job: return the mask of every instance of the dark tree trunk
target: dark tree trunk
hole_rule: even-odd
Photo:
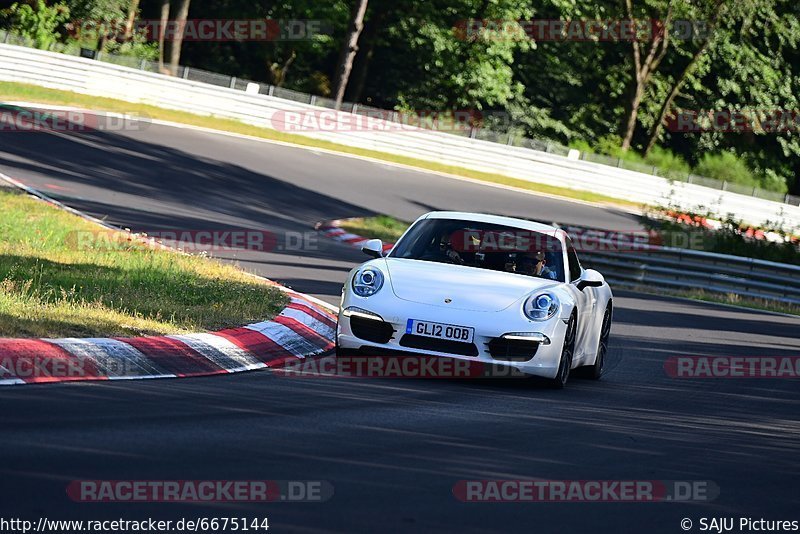
[[[719,0],[716,4],[708,25],[708,35],[702,46],[697,50],[688,64],[676,82],[667,98],[663,103],[657,120],[654,124],[649,134],[649,139],[645,151],[645,156],[649,153],[655,145],[663,127],[664,122],[671,111],[675,100],[694,69],[710,47],[712,40],[712,35],[715,28],[723,7],[723,1]]]
[[[165,73],[165,65],[164,61],[165,55],[165,35],[166,25],[169,18],[170,4],[170,0],[161,0],[160,19],[158,30],[158,43],[159,57],[158,61],[159,65],[159,73]]]
[[[177,75],[181,52],[183,37],[184,32],[191,0],[180,0],[180,2],[175,20],[175,34],[170,47],[170,71],[173,76]]]
[[[366,23],[358,53],[355,59],[350,82],[345,93],[348,100],[354,102],[359,102],[362,98],[364,89],[366,84],[367,76],[377,42],[378,35],[385,22],[387,14],[386,6],[388,2],[382,2],[378,4],[378,10],[374,12]]]
[[[133,32],[133,28],[137,15],[140,0],[131,0],[129,6],[128,11],[127,18],[124,31],[124,40],[128,40],[131,39]]]
[[[624,132],[622,144],[622,150],[628,150],[631,146],[637,122],[639,109],[652,76],[657,69],[669,46],[669,29],[672,19],[673,9],[670,3],[664,22],[664,31],[654,35],[650,48],[646,56],[642,57],[642,50],[639,41],[634,38],[631,43],[634,62],[633,66],[634,70],[635,86],[628,110],[628,115],[624,122]],[[634,19],[632,4],[631,0],[625,0],[626,12],[627,16],[630,20]]]
[[[335,82],[334,97],[336,104],[336,109],[340,108],[350,77],[354,60],[358,51],[358,42],[364,27],[364,20],[368,4],[368,0],[354,0],[354,3],[347,35],[345,39],[335,77]]]

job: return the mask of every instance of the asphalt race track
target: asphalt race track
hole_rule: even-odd
[[[524,532],[682,532],[680,520],[712,517],[800,520],[800,423],[798,419],[799,382],[791,379],[674,379],[666,375],[663,362],[672,355],[800,356],[800,319],[616,290],[615,317],[607,376],[600,382],[574,379],[563,392],[520,379],[491,381],[289,378],[265,372],[197,379],[0,387],[0,477],[0,517],[66,519],[268,517],[273,532],[515,531]],[[636,218],[625,213],[484,186],[336,155],[152,124],[143,131],[75,133],[4,133],[0,139],[0,171],[73,206],[135,231],[238,228],[268,230],[278,237],[304,235],[321,219],[386,213],[408,220],[434,208],[483,211],[621,230],[636,227]],[[223,504],[131,504],[75,503],[65,489],[72,480],[257,480],[329,480],[336,493],[325,503]],[[613,503],[462,503],[452,495],[457,480],[531,478],[559,480],[678,480],[714,482],[721,492],[713,502]],[[312,231],[302,249],[228,254],[244,267],[335,304],[346,272],[365,257],[342,244],[315,238]]]

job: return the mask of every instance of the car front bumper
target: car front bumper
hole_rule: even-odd
[[[547,321],[533,322],[513,307],[499,312],[477,312],[409,302],[406,310],[398,310],[397,302],[380,302],[384,299],[365,299],[344,299],[337,327],[337,341],[340,349],[355,350],[364,355],[385,355],[389,351],[421,354],[477,362],[496,368],[511,367],[525,374],[549,378],[555,378],[559,366],[566,324],[558,315]],[[465,344],[430,341],[405,331],[409,319],[474,328],[473,348]],[[544,342],[522,341],[529,335],[538,335]]]

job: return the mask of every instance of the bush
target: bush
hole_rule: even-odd
[[[717,154],[705,154],[695,168],[695,173],[701,176],[751,187],[760,185],[754,176],[752,172],[746,165],[736,154],[729,152],[724,152]]]
[[[670,150],[655,146],[645,158],[645,162],[658,168],[658,175],[669,178],[679,180],[685,180],[688,176],[691,170],[690,166],[681,156],[677,155]]]
[[[4,14],[11,19],[11,30],[33,41],[35,47],[41,49],[48,49],[58,41],[58,36],[56,29],[69,18],[69,10],[65,4],[58,4],[48,7],[43,0],[37,0],[35,8],[27,4],[14,3]]]
[[[607,135],[598,139],[594,147],[597,153],[619,158],[627,159],[627,157],[632,155],[637,157],[639,156],[631,151],[623,152],[621,148],[622,140],[619,136],[613,135]]]
[[[574,140],[569,143],[569,148],[575,149],[583,153],[594,153],[594,150],[588,142],[579,138],[578,140]]]

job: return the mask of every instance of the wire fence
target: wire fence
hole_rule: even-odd
[[[667,170],[639,162],[581,151],[580,156],[582,160],[665,178],[672,181],[683,182],[792,205],[800,206],[800,196],[796,196],[692,174]],[[175,76],[185,79],[217,86],[267,95],[290,101],[332,109],[336,108],[336,102],[329,98],[296,91],[265,83],[212,72],[186,66],[178,66]],[[571,149],[554,141],[524,137],[513,131],[502,133],[478,126],[448,129],[447,133],[495,143],[524,148],[564,156],[570,155]],[[157,62],[135,57],[87,50],[74,43],[54,43],[49,46],[50,51],[88,58],[149,72],[171,74]],[[378,117],[394,122],[401,122],[400,113],[355,103],[344,102],[339,109],[343,111],[367,116]],[[34,40],[0,29],[0,43],[36,48]],[[414,122],[424,129],[427,125],[424,119]]]

